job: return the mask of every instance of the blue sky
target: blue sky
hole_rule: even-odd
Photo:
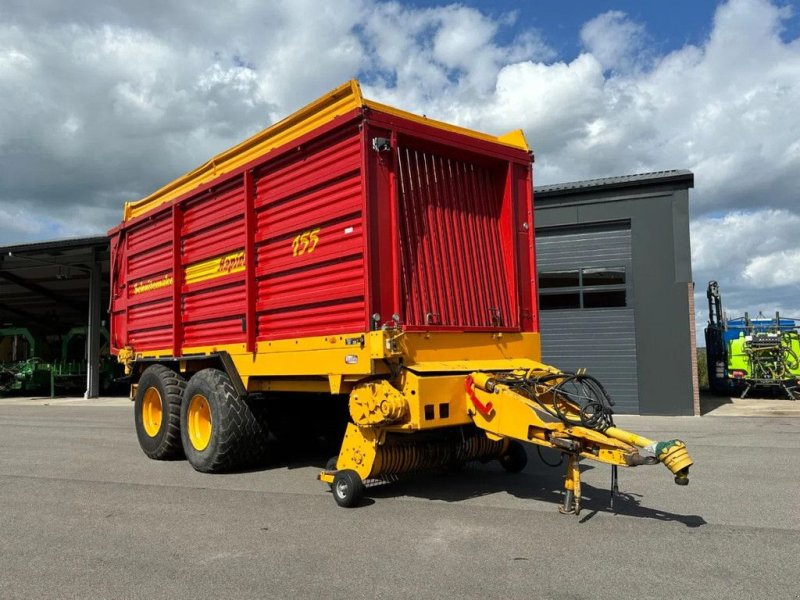
[[[579,37],[580,30],[585,23],[603,12],[612,11],[621,11],[634,21],[643,23],[646,27],[653,50],[661,55],[689,44],[700,45],[708,38],[712,28],[712,20],[716,9],[721,2],[706,0],[572,0],[568,2],[556,0],[498,0],[488,1],[472,0],[459,3],[477,9],[499,20],[504,15],[513,14],[517,17],[513,24],[502,27],[497,38],[508,44],[516,35],[529,28],[534,28],[540,32],[545,40],[558,54],[558,59],[569,61],[576,57],[582,50]],[[784,21],[783,40],[796,38],[800,29],[800,13],[797,2],[783,1],[777,5],[790,7],[794,14]],[[422,8],[441,5],[442,3],[414,1],[402,3]]]
[[[623,11],[634,21],[644,23],[651,34],[651,43],[658,52],[663,53],[679,48],[687,44],[699,45],[707,38],[711,29],[711,22],[717,3],[704,0],[673,0],[669,1],[645,0],[621,0],[617,1],[585,0],[574,0],[566,2],[556,0],[536,1],[495,0],[491,1],[466,1],[461,4],[473,7],[497,18],[505,14],[517,14],[517,19],[512,26],[501,29],[499,39],[508,42],[526,28],[535,28],[541,32],[546,42],[557,52],[560,59],[570,61],[580,52],[579,33],[584,23],[606,11]],[[414,1],[403,3],[420,7],[430,7],[435,3]],[[792,22],[792,27],[797,28],[797,17]]]

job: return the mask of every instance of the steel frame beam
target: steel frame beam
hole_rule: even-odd
[[[86,310],[86,306],[62,294],[48,289],[43,286],[28,280],[20,276],[5,270],[0,270],[0,279],[3,279],[36,294],[40,295],[66,306],[78,312],[82,312]]]

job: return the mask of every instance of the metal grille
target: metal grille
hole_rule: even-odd
[[[397,178],[402,278],[404,290],[404,320],[408,325],[470,328],[486,327],[509,328],[518,327],[517,316],[511,309],[513,278],[506,270],[501,241],[500,220],[502,193],[490,168],[417,150],[400,147],[398,151]]]

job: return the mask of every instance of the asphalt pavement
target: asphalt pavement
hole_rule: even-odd
[[[148,461],[136,443],[131,402],[120,399],[108,401],[0,402],[0,598],[506,598],[581,599],[800,598],[800,418],[788,416],[732,417],[618,417],[617,424],[653,438],[686,440],[694,461],[688,487],[677,487],[663,465],[620,470],[620,490],[613,513],[609,507],[610,468],[583,462],[584,510],[578,518],[558,514],[563,470],[545,466],[531,447],[529,465],[520,475],[507,475],[496,463],[471,466],[458,473],[422,474],[368,489],[370,497],[359,509],[338,509],[325,485],[314,479],[329,454],[318,445],[292,450],[274,446],[274,460],[267,468],[242,473],[210,476],[193,471],[187,463]]]

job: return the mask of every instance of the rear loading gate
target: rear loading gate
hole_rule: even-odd
[[[535,311],[532,275],[532,243],[530,158],[525,151],[473,139],[364,108],[339,117],[301,138],[145,214],[126,221],[113,238],[113,347],[132,346],[138,354],[176,356],[230,345],[252,353],[258,342],[369,331],[397,314],[408,330],[475,331],[535,331]]]

